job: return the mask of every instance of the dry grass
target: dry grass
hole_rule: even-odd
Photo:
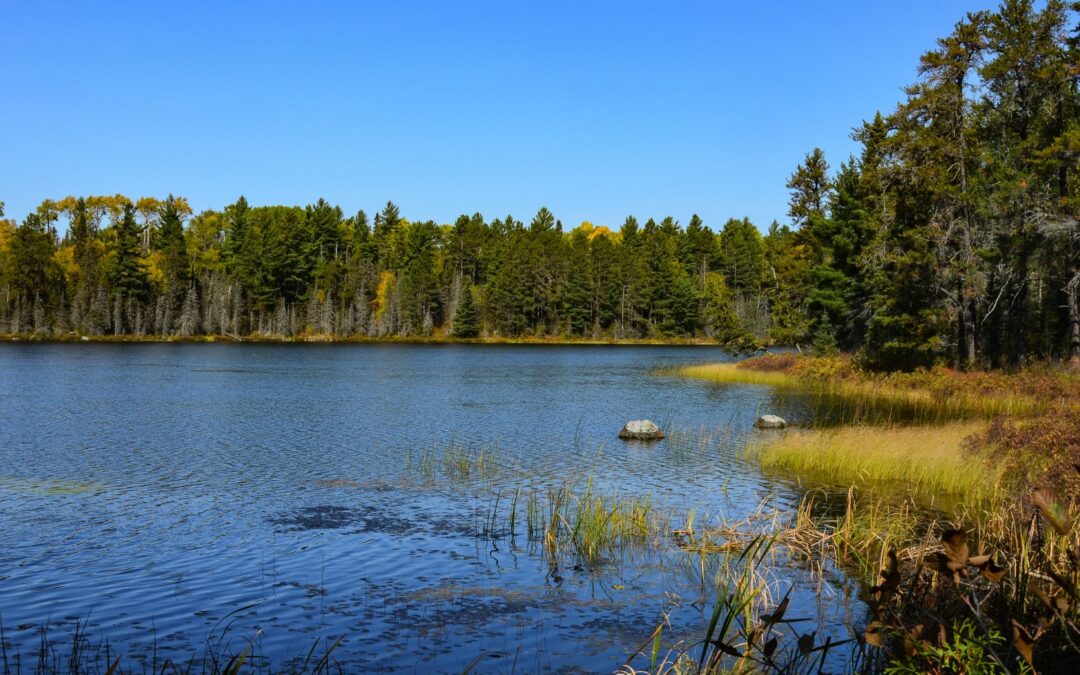
[[[686,367],[679,370],[679,375],[721,384],[743,384],[771,386],[778,389],[818,394],[848,405],[842,413],[850,421],[912,420],[935,422],[977,418],[986,419],[999,415],[1017,416],[1030,414],[1040,409],[1045,400],[1032,395],[1035,389],[993,376],[974,378],[967,374],[944,370],[925,373],[884,375],[865,373],[854,368],[845,360],[807,358],[805,363],[784,367],[762,367],[758,359],[736,363],[724,363]]]
[[[789,472],[835,484],[856,484],[887,481],[906,482],[922,493],[961,495],[974,502],[981,502],[993,496],[1001,485],[1003,470],[1000,464],[995,468],[966,452],[967,440],[982,431],[986,424],[975,422],[954,422],[935,426],[879,427],[859,426],[817,430],[792,430],[772,437],[755,447],[763,469]]]

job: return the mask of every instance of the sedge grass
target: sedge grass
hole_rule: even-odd
[[[1002,467],[991,467],[983,459],[966,452],[966,441],[984,427],[981,423],[954,422],[935,426],[907,426],[885,427],[854,426],[831,429],[789,430],[758,442],[750,451],[757,453],[761,465],[766,471],[791,473],[828,483],[849,485],[876,482],[907,483],[918,492],[933,495],[944,494],[960,496],[973,502],[982,502],[996,495],[1004,479]]]
[[[627,547],[657,542],[662,530],[661,521],[654,512],[651,499],[620,495],[616,492],[606,495],[594,490],[593,481],[589,479],[582,490],[575,490],[569,484],[548,490],[546,520],[537,529],[542,531],[544,550],[551,560],[557,560],[562,552],[569,551],[584,564],[594,566]],[[539,509],[534,513],[530,506],[530,532],[535,527],[531,520],[539,515]]]
[[[719,384],[743,384],[768,386],[781,390],[821,395],[826,400],[847,404],[842,412],[847,421],[868,420],[901,420],[910,419],[928,422],[942,422],[963,419],[987,419],[999,415],[1020,416],[1039,411],[1040,402],[1030,395],[1005,387],[990,391],[966,386],[959,377],[911,374],[875,375],[855,371],[832,375],[807,375],[787,370],[764,370],[747,367],[742,363],[720,363],[685,367],[675,371],[678,375]]]

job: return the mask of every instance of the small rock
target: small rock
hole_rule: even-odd
[[[90,339],[89,337],[84,335],[85,336],[81,336],[80,341],[88,342]]]
[[[756,421],[754,426],[759,429],[781,429],[786,428],[787,424],[783,418],[775,415],[761,415]]]
[[[635,420],[627,423],[619,433],[619,438],[624,439],[650,440],[663,439],[665,435],[656,424],[649,420]]]

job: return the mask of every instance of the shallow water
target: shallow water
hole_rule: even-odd
[[[263,666],[306,654],[316,637],[342,641],[332,655],[347,670],[441,672],[613,671],[647,638],[665,611],[671,616],[670,640],[701,637],[710,606],[697,604],[701,586],[684,554],[672,549],[631,551],[594,568],[564,564],[554,575],[538,544],[497,526],[495,537],[482,533],[497,493],[503,510],[510,494],[592,477],[598,489],[652,498],[655,509],[678,516],[694,508],[700,526],[718,515],[736,521],[757,509],[762,500],[789,512],[803,494],[796,484],[762,475],[743,453],[756,414],[775,411],[795,422],[809,422],[810,410],[796,398],[780,399],[761,386],[718,386],[653,373],[659,368],[729,359],[719,349],[698,347],[141,344],[0,345],[0,615],[11,652],[31,658],[42,625],[64,640],[77,619],[128,659],[185,658],[209,644],[239,652],[253,638]],[[795,583],[794,608],[815,620],[806,626],[843,640],[862,609],[826,585],[824,603],[803,569],[793,566],[777,575],[779,593]],[[498,467],[490,481],[427,480],[414,469],[424,450],[452,445],[494,456]],[[624,422],[649,417],[669,431],[668,440],[626,444],[615,437]]]

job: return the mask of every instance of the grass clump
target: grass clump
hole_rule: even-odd
[[[405,470],[407,474],[416,474],[428,482],[433,482],[441,478],[452,482],[467,483],[476,481],[489,482],[494,479],[499,471],[499,454],[497,450],[485,448],[473,449],[457,443],[452,443],[443,449],[434,446],[414,454],[411,450],[407,456]]]
[[[834,484],[863,484],[871,482],[905,482],[922,493],[962,495],[976,502],[985,501],[997,492],[1002,482],[1004,465],[993,466],[965,451],[974,437],[984,431],[985,423],[954,422],[935,426],[886,427],[856,426],[827,429],[791,430],[762,441],[755,448],[763,469],[774,472],[788,472]]]
[[[627,547],[655,542],[661,534],[661,525],[653,510],[650,497],[644,498],[621,496],[613,491],[609,496],[594,490],[593,481],[589,478],[583,490],[577,491],[568,485],[550,489],[547,494],[547,515],[541,515],[537,505],[528,507],[529,532],[541,532],[545,552],[554,562],[565,552],[570,552],[585,565],[594,566],[612,557],[621,550]],[[543,522],[536,523],[535,518],[544,518]]]

